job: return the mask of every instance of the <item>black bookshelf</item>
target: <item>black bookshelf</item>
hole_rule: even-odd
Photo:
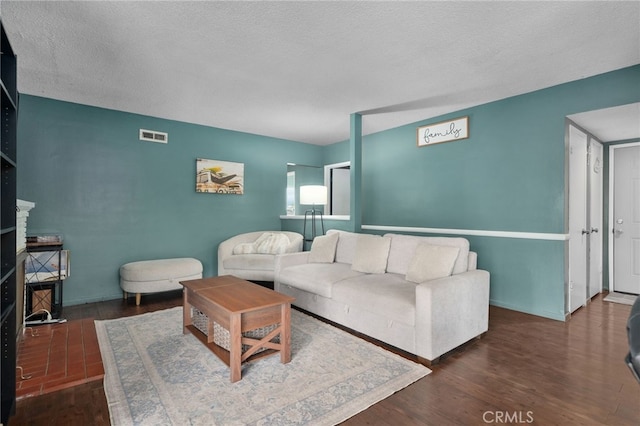
[[[16,178],[17,174],[16,149],[17,142],[16,138],[18,99],[16,72],[16,57],[6,34],[4,26],[0,20],[1,41],[0,84],[1,99],[0,114],[0,237],[0,343],[0,423],[7,424],[10,416],[15,410],[16,364],[16,274]]]

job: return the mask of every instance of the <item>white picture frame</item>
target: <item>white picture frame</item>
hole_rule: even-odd
[[[461,140],[469,138],[469,132],[468,125],[469,117],[465,116],[455,119],[426,125],[417,128],[417,146],[422,147],[447,142]]]

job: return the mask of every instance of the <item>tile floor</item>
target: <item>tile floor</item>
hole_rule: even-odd
[[[23,367],[16,370],[16,398],[20,399],[32,396],[40,395],[96,380],[100,380],[105,376],[93,318],[74,320],[63,323],[31,327],[26,329],[18,341],[18,347],[17,366]]]

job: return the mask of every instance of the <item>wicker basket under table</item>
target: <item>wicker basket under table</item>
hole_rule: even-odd
[[[230,350],[230,331],[214,321],[214,343],[228,351]],[[204,334],[208,336],[208,326],[209,318],[203,313],[196,308],[192,307],[192,321],[194,326]],[[277,324],[267,326],[248,331],[243,333],[243,336],[258,339],[262,339],[272,331],[279,326]],[[250,346],[243,344],[242,347],[242,352],[245,352]],[[280,342],[278,334],[272,341],[276,343]],[[267,348],[261,348],[256,352],[261,352]]]

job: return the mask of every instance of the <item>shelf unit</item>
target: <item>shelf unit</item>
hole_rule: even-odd
[[[31,321],[43,320],[47,318],[47,314],[39,311],[43,309],[51,313],[51,319],[60,319],[62,311],[63,281],[66,277],[68,270],[66,266],[67,254],[63,255],[63,245],[61,241],[54,243],[27,242],[26,278],[25,283],[26,287],[25,316],[30,319],[24,325],[29,325]],[[57,269],[50,267],[57,264]]]
[[[16,71],[16,57],[6,34],[4,26],[0,19],[0,43],[1,51],[0,74],[1,78],[0,83],[1,98],[0,115],[0,160],[1,164],[0,187],[0,306],[0,421],[6,425],[15,408],[16,364],[16,277],[17,273],[16,262],[16,187],[17,165],[16,160],[17,142],[16,138],[18,99]]]

